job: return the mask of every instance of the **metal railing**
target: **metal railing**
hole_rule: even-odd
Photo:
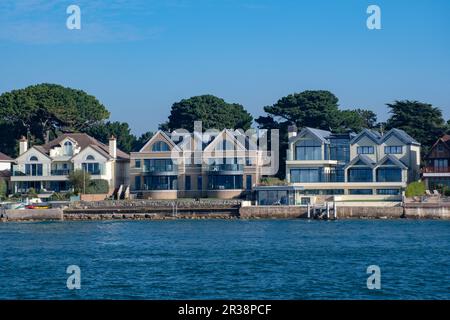
[[[429,166],[431,167],[426,167],[422,168],[422,172],[425,173],[450,173],[450,167],[435,167]]]

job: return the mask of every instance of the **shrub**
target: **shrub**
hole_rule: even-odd
[[[279,178],[273,177],[265,177],[260,180],[260,185],[265,186],[280,186],[285,185],[287,184],[285,180],[280,180]]]
[[[4,199],[6,197],[7,193],[7,185],[5,181],[6,180],[0,179],[0,199]]]
[[[109,185],[107,180],[97,179],[91,181],[88,188],[86,190],[86,194],[105,194],[109,192]]]
[[[418,181],[416,182],[414,182],[408,185],[406,189],[406,197],[411,197],[420,196],[424,195],[426,191],[426,187],[424,182]]]
[[[61,193],[55,192],[55,194],[54,192],[50,198],[50,201],[65,201],[70,199],[71,193]]]
[[[38,194],[36,190],[33,188],[29,188],[27,194],[29,197],[37,197],[37,193]]]
[[[69,174],[68,179],[70,184],[73,188],[75,193],[77,195],[81,193],[86,189],[86,193],[91,183],[91,175],[87,172],[83,171],[85,170],[78,169],[78,170],[73,171]]]

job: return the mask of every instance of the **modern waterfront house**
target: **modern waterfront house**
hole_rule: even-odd
[[[393,129],[382,135],[377,132],[365,129],[358,134],[350,133],[341,134],[310,128],[305,128],[298,133],[296,127],[290,127],[286,166],[286,173],[287,187],[258,187],[258,204],[291,204],[296,205],[305,204],[311,201],[310,196],[317,196],[321,197],[342,195],[387,196],[399,196],[406,187],[409,182],[417,180],[420,175],[420,144],[405,132],[397,129]]]
[[[439,138],[433,146],[430,151],[425,157],[425,166],[422,171],[422,179],[426,184],[428,189],[431,190],[440,189],[444,186],[450,189],[450,135],[444,135],[443,137]]]
[[[175,132],[170,134],[159,130],[139,151],[131,153],[130,179],[132,192],[139,197],[157,199],[196,198],[205,197],[227,199],[239,198],[250,194],[253,188],[259,181],[261,174],[261,155],[246,136],[238,131],[226,130],[214,133],[206,133],[182,134]]]
[[[71,171],[78,169],[82,169],[90,173],[92,179],[104,180],[108,181],[110,193],[121,185],[128,186],[129,155],[118,149],[116,138],[111,136],[108,146],[84,133],[66,133],[44,145],[35,145],[28,149],[28,140],[23,137],[19,143],[19,156],[15,159],[16,165],[13,166],[11,180],[14,192],[24,192],[33,187],[36,191],[49,192],[63,192],[69,190],[68,176]]]

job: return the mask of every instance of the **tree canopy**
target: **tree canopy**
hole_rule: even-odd
[[[204,130],[209,129],[214,129],[221,130],[225,128],[234,129],[241,129],[246,130],[250,128],[253,120],[252,116],[246,111],[242,105],[235,103],[226,103],[223,99],[210,95],[201,95],[182,100],[173,104],[171,110],[168,121],[160,126],[163,129],[172,131],[180,128],[185,129],[191,132],[194,130],[194,121],[202,121],[202,126]]]
[[[83,91],[65,87],[60,85],[44,83],[27,87],[26,88],[3,93],[0,97],[0,123],[3,125],[14,127],[16,132],[15,136],[28,135],[31,140],[42,142],[49,139],[51,134],[55,137],[60,131],[82,131],[108,118],[109,114],[108,110],[93,96]]]
[[[108,143],[109,138],[113,135],[117,138],[117,147],[121,150],[128,153],[132,151],[134,146],[136,142],[136,137],[132,134],[128,123],[122,122],[111,122],[109,121],[105,123],[100,123],[93,126],[84,132],[104,143]]]
[[[404,130],[422,144],[423,153],[426,154],[435,141],[444,134],[447,129],[447,125],[443,117],[442,112],[439,108],[431,106],[431,104],[408,100],[401,100],[387,105],[390,110],[391,115],[386,124],[386,129],[396,128]]]

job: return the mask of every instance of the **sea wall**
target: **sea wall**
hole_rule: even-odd
[[[63,209],[36,209],[34,210],[4,210],[0,215],[1,221],[30,221],[51,220],[63,220]]]
[[[404,209],[406,218],[417,219],[450,219],[450,203],[406,203]]]

